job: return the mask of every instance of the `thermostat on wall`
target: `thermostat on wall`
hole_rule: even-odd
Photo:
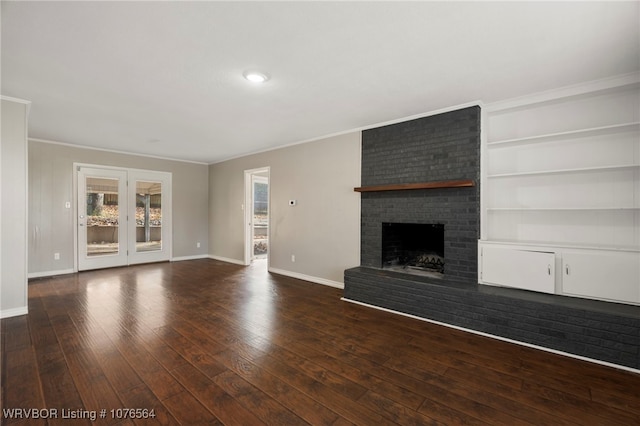
[[[289,205],[291,206],[295,206],[297,204],[297,200],[289,200]]]

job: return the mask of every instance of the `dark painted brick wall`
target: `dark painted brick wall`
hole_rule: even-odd
[[[479,179],[480,119],[480,107],[475,106],[463,109],[363,131],[362,136],[362,186],[420,182],[468,178]]]
[[[445,273],[448,277],[458,279],[477,280],[477,241],[479,237],[479,183],[480,107],[471,107],[459,110],[364,131],[362,137],[362,186],[467,179],[473,179],[477,186],[469,188],[460,188],[361,193],[361,262],[362,266],[381,267],[381,260],[382,222],[412,223],[437,223],[445,225]]]

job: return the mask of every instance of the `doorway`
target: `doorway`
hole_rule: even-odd
[[[258,260],[264,260],[268,265],[269,251],[269,185],[269,167],[250,170],[245,171],[245,222],[247,225],[245,228],[245,264],[248,265],[252,262]]]
[[[77,241],[77,267],[78,271],[170,260],[171,254],[171,173],[95,166],[76,165],[77,199]]]

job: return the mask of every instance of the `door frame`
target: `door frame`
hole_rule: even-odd
[[[253,255],[252,253],[253,247],[253,176],[266,174],[268,189],[267,199],[268,201],[268,212],[267,239],[268,243],[267,254],[267,269],[270,265],[271,245],[271,195],[270,166],[246,170],[244,172],[244,185],[245,189],[243,209],[244,213],[243,217],[244,245],[244,265],[248,266],[252,263]]]
[[[164,175],[167,180],[167,187],[169,190],[166,195],[163,193],[162,213],[163,217],[162,244],[167,249],[163,257],[154,259],[149,258],[147,262],[169,261],[173,260],[172,227],[172,173],[163,171],[121,167],[87,163],[74,162],[72,172],[72,193],[71,202],[73,231],[73,246],[74,259],[73,272],[79,272],[78,221],[78,172],[80,167],[108,170],[126,171],[129,180],[131,180],[131,176],[136,176],[142,174],[146,177],[153,174]],[[146,263],[146,261],[134,260],[133,263],[128,255],[127,265],[142,263]],[[129,198],[129,194],[125,194],[128,202]]]

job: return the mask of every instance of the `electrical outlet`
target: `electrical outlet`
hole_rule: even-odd
[[[60,260],[60,253],[56,253],[58,252],[54,253],[54,260]]]
[[[197,248],[200,248],[201,247],[201,243],[199,242],[197,242],[196,245]]]
[[[291,255],[291,262],[294,262],[295,264],[295,255]]]

